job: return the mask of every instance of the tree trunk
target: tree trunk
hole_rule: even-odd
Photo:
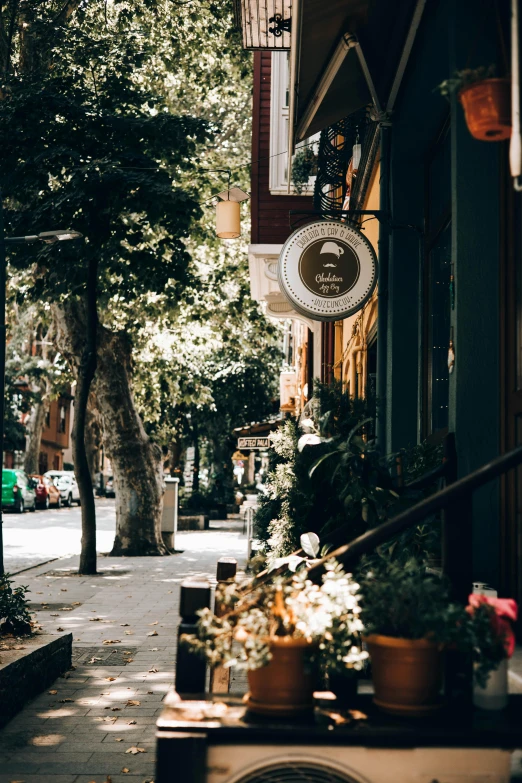
[[[198,429],[195,423],[193,428],[194,446],[194,454],[193,477],[193,482],[192,486],[193,492],[199,492],[199,483],[200,461],[200,453],[199,434]]]
[[[149,440],[135,406],[131,385],[131,346],[127,335],[122,332],[114,333],[100,325],[98,345],[98,365],[95,387],[99,410],[103,419],[105,447],[112,464],[116,498],[116,537],[111,555],[164,555],[169,553],[162,542],[161,523],[163,499],[162,458],[161,449]]]
[[[82,535],[79,574],[97,574],[96,534],[96,514],[92,480],[89,466],[85,441],[87,410],[91,385],[95,375],[97,364],[97,267],[98,269],[97,256],[94,252],[89,259],[88,280],[87,285],[86,340],[78,369],[75,396],[74,418],[72,434],[73,442],[73,462],[80,495],[82,511]]]
[[[96,514],[93,487],[85,444],[85,430],[89,395],[97,364],[97,353],[96,349],[97,331],[96,291],[97,271],[97,258],[92,256],[89,261],[86,302],[69,299],[62,308],[54,307],[56,326],[56,342],[61,352],[67,359],[76,377],[72,442],[74,468],[79,490],[82,509],[82,535],[79,574],[97,574],[96,549]]]
[[[26,444],[24,460],[24,470],[28,475],[39,474],[39,459],[42,434],[45,423],[46,414],[49,408],[49,398],[44,396],[42,389],[42,398],[34,404],[28,421],[26,425]]]

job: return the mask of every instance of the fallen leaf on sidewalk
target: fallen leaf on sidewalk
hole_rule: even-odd
[[[56,690],[51,690],[47,692],[49,693],[47,694],[51,695],[55,695],[59,692]]]
[[[112,783],[112,779],[110,775],[107,775],[107,777],[105,783]]]
[[[105,678],[106,680],[111,682],[116,680],[118,678],[112,677],[107,677]]]
[[[143,748],[141,748],[134,746],[126,750],[126,753],[130,753],[134,755],[138,754],[139,753],[144,753],[147,751]]]
[[[121,640],[115,639],[114,640],[110,639],[109,640],[105,640],[103,641],[103,645],[115,644],[116,643],[121,643]]]
[[[60,590],[64,592],[68,591],[67,590],[66,588],[61,588]]]
[[[152,695],[155,693],[152,691],[148,691],[147,693],[148,695]]]
[[[58,613],[54,613],[49,615],[52,617],[59,617],[59,614]]]
[[[135,633],[132,631],[125,631],[124,633],[127,635],[132,635]]]
[[[100,621],[101,621],[101,618],[96,617],[94,618],[89,618],[89,621],[93,622]]]
[[[140,706],[141,704],[141,702],[137,700],[128,700],[126,704],[126,706]]]
[[[137,721],[136,720],[132,720],[126,725],[136,725],[137,723]]]
[[[56,630],[59,632],[61,632],[65,630],[61,627],[58,627]]]
[[[121,772],[125,774],[125,773],[129,773],[130,770],[128,768],[124,767],[123,767],[121,771]]]
[[[115,741],[118,742],[123,742],[123,738],[115,738]]]
[[[159,671],[156,667],[152,667],[149,671],[149,673],[157,673]]]
[[[157,651],[160,649],[156,647],[157,648],[151,648],[150,651]]]
[[[90,661],[87,663],[91,664],[94,663],[98,661],[101,661],[102,659],[98,657],[92,657]]]
[[[81,604],[81,602],[72,602],[72,605],[75,606],[80,606]]]
[[[149,624],[149,625],[153,626],[158,624],[158,621],[155,621]]]
[[[127,651],[129,650],[125,651],[122,653],[125,655],[131,655],[131,651]]]
[[[147,633],[148,638],[149,637],[158,636],[157,630],[156,632],[154,629],[154,631]]]
[[[113,707],[112,706],[111,711],[121,711],[121,708],[117,707]]]
[[[125,624],[121,624],[121,627],[128,627],[131,625],[127,623],[123,623]]]
[[[63,607],[58,611],[72,611],[72,608],[70,607]]]
[[[133,659],[131,658],[127,659],[124,659],[124,663],[132,663],[133,661]]]

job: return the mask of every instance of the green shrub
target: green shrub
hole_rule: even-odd
[[[0,634],[26,635],[31,633],[31,617],[27,603],[26,594],[29,589],[25,586],[21,586],[13,587],[13,581],[8,574],[4,574],[0,579]]]

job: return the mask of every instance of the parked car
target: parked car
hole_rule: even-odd
[[[113,476],[109,476],[105,485],[105,497],[111,498],[115,498],[115,493],[114,480]]]
[[[36,502],[35,481],[28,476],[23,470],[15,469],[2,469],[2,507],[12,509],[19,513],[23,513],[27,509],[34,511],[36,510]]]
[[[52,505],[58,508],[61,507],[61,494],[58,488],[49,477],[41,475],[33,475],[32,477],[37,483],[35,488],[36,496],[36,503],[39,508],[47,509]]]
[[[63,505],[70,507],[74,501],[79,505],[81,504],[79,490],[76,479],[72,471],[64,471],[50,470],[45,473],[44,476],[51,479],[56,487],[59,489]]]

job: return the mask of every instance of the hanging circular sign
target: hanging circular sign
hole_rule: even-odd
[[[359,230],[339,221],[316,221],[295,231],[286,241],[279,256],[278,277],[281,289],[297,312],[314,320],[325,321],[341,320],[361,309],[372,294],[377,280],[377,261],[375,251],[367,239]]]

